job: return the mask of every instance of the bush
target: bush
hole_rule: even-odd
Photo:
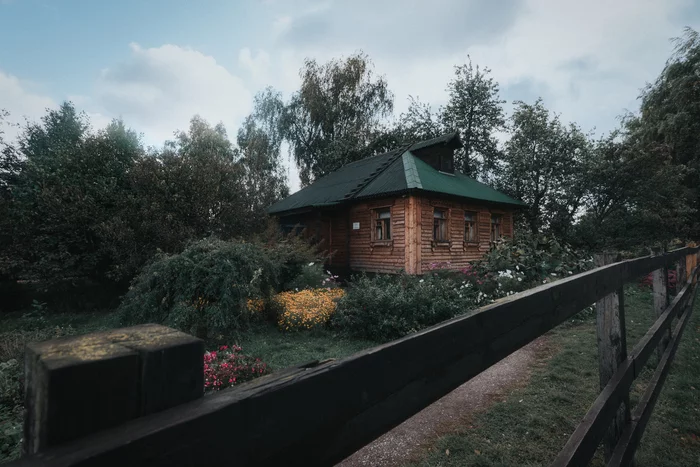
[[[284,286],[284,290],[294,290],[315,289],[320,287],[325,288],[333,288],[338,286],[338,276],[324,270],[322,262],[310,262],[303,265],[298,275]]]
[[[296,292],[292,291],[279,293],[273,300],[278,310],[278,326],[285,331],[290,331],[310,329],[327,324],[335,311],[337,302],[344,294],[344,290],[337,288],[319,288],[315,289],[307,289]]]
[[[257,358],[250,357],[242,353],[241,347],[235,345],[230,347],[225,345],[220,347],[218,351],[206,352],[204,356],[204,381],[205,392],[216,391],[251,380],[265,374],[269,373],[267,365]]]
[[[554,237],[543,235],[534,235],[526,231],[518,232],[514,239],[504,238],[481,260],[474,263],[473,269],[479,276],[486,276],[486,279],[492,279],[494,275],[499,275],[501,279],[514,279],[520,284],[510,284],[516,286],[515,291],[523,290],[551,280],[585,271],[592,268],[593,264],[590,255],[586,255]]]
[[[161,255],[137,276],[119,309],[122,325],[149,322],[162,323],[206,339],[210,333],[223,333],[245,329],[254,315],[249,312],[246,304],[247,298],[263,298],[271,296],[279,286],[281,266],[273,260],[264,247],[256,243],[228,242],[212,239],[208,239],[192,244],[179,255]]]
[[[15,359],[11,359],[0,363],[0,405],[7,407],[13,407],[22,405],[23,401],[22,377],[23,369],[21,364]]]
[[[355,337],[384,341],[400,337],[466,312],[474,306],[474,295],[479,292],[473,292],[449,276],[431,273],[423,277],[404,275],[395,276],[379,275],[372,278],[364,275],[355,278],[350,284],[344,297],[339,300],[337,309],[331,320],[333,326],[343,332]]]

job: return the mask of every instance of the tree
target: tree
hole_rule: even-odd
[[[439,136],[449,131],[444,127],[439,114],[433,112],[430,105],[422,102],[416,98],[409,96],[409,106],[406,112],[402,113],[395,123],[389,125],[385,124],[378,126],[374,132],[368,149],[370,154],[383,153],[409,144]]]
[[[641,105],[638,125],[635,129],[645,151],[656,154],[663,159],[669,158],[672,164],[682,165],[688,169],[682,184],[691,191],[693,200],[692,206],[696,211],[700,208],[700,36],[697,31],[686,28],[682,37],[674,39],[676,45],[673,53],[655,82],[646,86],[641,95]],[[700,222],[694,221],[691,236],[696,237],[700,232]]]
[[[539,98],[533,105],[518,101],[510,120],[511,133],[502,158],[495,167],[498,185],[500,189],[527,203],[529,208],[524,214],[530,230],[534,233],[546,228],[561,236],[565,236],[582,204],[586,189],[586,180],[584,176],[583,167],[590,153],[590,145],[588,139],[575,124],[564,126],[557,115],[551,115]]]
[[[277,201],[287,196],[289,191],[281,161],[281,129],[280,118],[284,109],[280,94],[269,88],[256,96],[253,113],[247,117],[239,130],[237,139],[240,155],[240,163],[243,169],[242,181],[246,200],[248,224],[251,232],[260,232],[265,229],[267,217],[266,209]]]
[[[58,110],[49,110],[39,123],[28,123],[19,138],[18,151],[22,161],[19,171],[11,182],[8,216],[11,220],[11,244],[6,247],[11,259],[9,267],[23,278],[58,282],[66,279],[87,278],[101,280],[107,277],[111,263],[108,249],[100,232],[101,226],[121,209],[121,205],[128,195],[127,174],[139,155],[140,147],[120,122],[116,122],[96,134],[90,133],[88,117],[76,111],[71,103],[63,103]]]
[[[317,178],[327,174],[350,162],[366,157],[368,145],[372,140],[373,133],[378,127],[381,119],[389,115],[393,108],[393,97],[383,77],[374,78],[371,61],[362,52],[341,61],[336,59],[320,66],[314,59],[307,59],[300,73],[302,81],[300,89],[292,97],[284,112],[283,125],[285,135],[290,144],[292,153],[297,164],[302,185],[307,185]]]
[[[465,65],[455,66],[455,75],[448,85],[449,101],[441,112],[442,123],[443,127],[458,131],[464,147],[456,153],[455,168],[472,177],[477,177],[484,171],[491,170],[495,160],[499,155],[498,144],[495,136],[496,132],[504,129],[505,121],[502,105],[505,101],[499,99],[499,85],[490,75],[490,69],[474,67],[470,59]]]
[[[685,167],[673,163],[668,156],[662,157],[657,153],[646,150],[638,132],[639,118],[628,116],[622,127],[596,142],[585,170],[588,188],[584,203],[585,212],[576,226],[576,241],[594,249],[604,248],[627,249],[631,246],[650,245],[667,242],[688,233],[687,227],[693,210],[689,208],[690,194],[681,183],[685,174]]]

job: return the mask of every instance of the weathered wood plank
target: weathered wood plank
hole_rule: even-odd
[[[161,325],[142,325],[122,329],[33,343],[27,346],[25,369],[27,377],[24,453],[34,453],[96,431],[120,424],[128,420],[188,402],[203,395],[203,341]]]
[[[684,249],[663,256],[642,258],[613,264],[517,294],[478,310],[471,315],[458,317],[396,341],[364,351],[350,357],[309,368],[299,368],[272,375],[176,408],[127,423],[122,426],[46,452],[24,461],[22,465],[155,465],[180,465],[203,464],[220,460],[222,449],[240,465],[329,465],[342,459],[474,376],[602,297],[620,288],[623,283],[673,261],[690,250]],[[618,379],[628,386],[636,371],[628,358],[606,388]],[[611,397],[604,404],[617,410]]]
[[[668,270],[665,266],[652,272],[653,302],[654,306],[652,312],[655,320],[663,313],[668,304]],[[667,334],[661,341],[658,347],[657,353],[658,355],[658,361],[660,361],[670,338],[670,328]]]
[[[600,389],[603,390],[619,367],[622,362],[627,358],[627,348],[624,309],[624,290],[621,288],[596,301],[596,323],[599,364]],[[621,435],[625,425],[630,418],[629,394],[623,397],[622,402],[605,435],[603,441],[606,460],[609,459]],[[619,254],[605,253],[594,256],[594,263],[598,267],[613,263],[619,260]]]
[[[684,307],[684,312],[675,328],[672,339],[667,347],[657,368],[634,412],[632,420],[623,433],[615,450],[607,465],[608,467],[629,466],[634,462],[634,455],[638,446],[669,371],[683,333],[692,313],[696,292],[694,291],[690,304]]]

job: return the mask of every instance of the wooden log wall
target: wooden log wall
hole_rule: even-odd
[[[351,270],[386,273],[397,273],[405,269],[405,213],[408,196],[403,197],[379,199],[356,204],[350,208],[350,223],[349,262]],[[373,216],[373,210],[380,208],[391,208],[391,241],[372,242]],[[359,223],[359,229],[352,229],[352,223]]]
[[[470,262],[480,259],[490,249],[491,233],[491,213],[502,215],[502,225],[503,235],[511,237],[513,233],[513,212],[499,208],[490,208],[483,205],[433,198],[421,197],[420,201],[421,207],[420,221],[421,225],[421,256],[420,265],[423,273],[435,268],[460,269],[466,267]],[[449,242],[445,244],[434,244],[433,236],[434,208],[446,209],[448,213],[448,222]],[[478,243],[468,244],[464,242],[464,215],[465,211],[477,212],[477,219]]]

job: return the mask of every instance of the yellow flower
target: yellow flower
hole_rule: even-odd
[[[337,300],[345,294],[342,289],[322,289],[303,290],[298,292],[283,292],[276,295],[275,300],[282,311],[279,315],[278,322],[279,327],[285,330],[308,329],[327,323],[331,316],[335,311]]]

